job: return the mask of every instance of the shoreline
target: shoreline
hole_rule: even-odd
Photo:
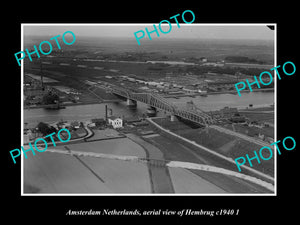
[[[113,103],[122,102],[122,100],[119,100],[108,99],[104,100],[98,100],[86,102],[74,103],[71,102],[63,103],[60,104],[61,107],[72,106],[89,105],[98,104],[109,103]],[[198,93],[194,95],[189,94],[175,95],[164,96],[162,97],[167,99],[170,98],[176,98],[189,97],[194,98],[199,96],[206,97],[208,97]],[[235,90],[233,91],[228,91],[212,92],[206,94],[208,95],[229,94],[231,94],[236,95],[237,93]],[[27,109],[28,110],[32,109],[45,108],[48,106],[46,105],[33,105],[31,106],[24,106],[23,109]],[[253,92],[274,92],[274,88],[266,88],[264,89],[254,89]],[[244,90],[240,92],[243,93],[248,93],[251,91],[249,90]],[[56,109],[51,109],[54,110],[58,110]]]
[[[61,103],[60,105],[61,107],[72,106],[89,105],[99,104],[108,103],[114,103],[122,101],[120,100],[106,100],[100,101],[101,100],[97,101],[86,102],[74,103],[70,103],[72,102],[65,103]],[[34,105],[32,106],[24,106],[24,109],[31,110],[29,109],[34,109],[45,108],[48,106],[46,105]],[[56,109],[48,109],[51,110],[58,110]]]
[[[207,93],[207,95],[222,94],[232,94],[237,95],[237,91],[235,90],[231,91],[225,91],[215,92],[211,92]],[[274,92],[274,88],[265,88],[261,89],[253,89],[252,93],[253,92]],[[241,93],[248,93],[252,91],[249,90],[242,90]]]

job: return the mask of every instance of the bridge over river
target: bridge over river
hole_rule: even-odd
[[[114,86],[110,88],[111,93],[116,94],[114,95],[120,96],[127,99],[127,105],[135,105],[140,102],[147,104],[150,108],[154,110],[159,109],[171,113],[171,116],[176,116],[195,123],[205,126],[209,125],[214,124],[213,118],[198,108],[194,107],[190,108],[180,108],[175,105],[159,95],[154,93],[140,93],[127,89]]]
[[[176,116],[184,119],[201,125],[206,127],[208,126],[213,129],[215,129],[219,131],[236,137],[256,144],[259,146],[268,146],[268,143],[264,141],[233,131],[217,125],[216,121],[209,115],[205,112],[198,108],[192,104],[192,107],[181,108],[177,107],[174,103],[170,102],[164,98],[157,94],[153,93],[139,93],[132,90],[127,89],[115,86],[109,90],[115,95],[120,96],[127,99],[127,105],[136,105],[137,101],[142,102],[146,104],[154,110],[159,109],[171,113],[171,116]]]

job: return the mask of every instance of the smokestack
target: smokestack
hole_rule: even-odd
[[[107,105],[105,105],[105,120],[107,125],[108,121],[108,117],[107,119],[108,115],[107,110]]]
[[[40,61],[40,68],[41,80],[42,88],[44,88],[43,77],[42,65],[42,61]]]

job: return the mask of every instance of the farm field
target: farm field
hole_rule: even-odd
[[[156,122],[166,128],[179,135],[206,147],[228,157],[234,159],[238,157],[243,156],[246,154],[253,154],[253,150],[258,150],[262,147],[256,144],[236,137],[219,131],[209,127],[205,128],[200,128],[192,129],[185,124],[179,121],[170,123],[165,119],[155,119],[155,123]],[[274,158],[273,158],[261,164],[255,161],[252,162],[254,168],[258,170],[266,173],[274,177]]]

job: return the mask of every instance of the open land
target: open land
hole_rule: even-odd
[[[273,67],[273,45],[269,42],[214,41],[202,40],[188,46],[185,40],[150,42],[139,48],[126,40],[85,38],[76,42],[72,48],[67,48],[62,51],[53,51],[50,56],[43,56],[39,59],[33,57],[33,61],[25,60],[24,95],[24,108],[49,107],[49,94],[59,96],[53,103],[59,107],[71,105],[92,104],[123,101],[118,97],[109,90],[115,86],[122,87],[134,92],[156,93],[164,97],[203,96],[219,93],[235,93],[234,84],[245,79],[251,79],[255,75]],[[117,131],[109,129],[91,129],[92,135],[88,138],[84,138],[78,143],[71,143],[67,145],[60,145],[59,149],[67,153],[78,152],[110,154],[125,157],[133,156],[148,160],[147,163],[126,161],[94,157],[63,154],[54,151],[41,153],[24,160],[24,193],[31,193],[271,193],[266,188],[232,176],[205,171],[177,168],[168,168],[165,164],[169,161],[191,162],[235,170],[234,166],[227,164],[215,157],[171,137],[152,126],[141,127],[125,124],[123,128]],[[227,157],[234,158],[244,155],[260,148],[259,144],[238,137],[211,127],[192,126],[184,121],[170,121],[167,117],[153,119],[157,124],[181,136],[189,139]],[[219,112],[215,113],[218,126],[250,137],[257,141],[268,141],[274,137],[274,109],[270,108],[254,109],[250,108],[226,116]],[[262,164],[252,163],[256,170],[274,177],[274,160],[268,160]],[[40,38],[34,37],[24,44],[29,47]],[[83,129],[73,133],[79,136],[87,135]],[[233,120],[247,118],[241,123]],[[268,90],[272,90],[272,86],[268,86]],[[158,45],[153,50],[152,45]]]

